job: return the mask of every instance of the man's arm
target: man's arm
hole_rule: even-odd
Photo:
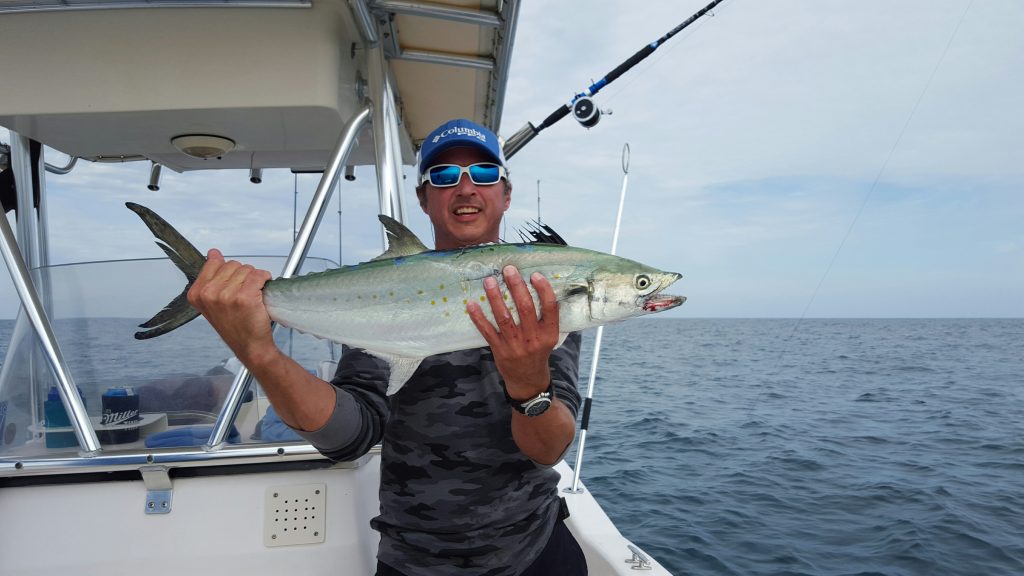
[[[262,287],[271,277],[270,273],[235,261],[226,262],[220,252],[215,249],[209,251],[207,261],[188,293],[189,303],[203,314],[240,361],[246,366],[260,383],[283,421],[294,429],[311,431],[323,427],[330,417],[335,407],[335,391],[332,385],[314,376],[279,350],[273,340],[271,321],[262,300]]]
[[[551,382],[549,359],[559,339],[559,322],[557,302],[551,285],[541,274],[535,273],[530,280],[538,294],[541,306],[540,316],[530,313],[535,306],[523,279],[515,267],[507,266],[503,271],[505,281],[520,317],[518,326],[505,304],[496,280],[492,277],[485,278],[484,286],[497,328],[486,319],[479,304],[471,301],[467,306],[470,317],[492,349],[497,369],[502,375],[508,395],[515,401],[525,401],[547,390]],[[524,454],[540,464],[551,465],[557,462],[565,452],[575,435],[575,416],[562,401],[556,399],[545,413],[532,417],[512,412],[512,436],[517,445]]]

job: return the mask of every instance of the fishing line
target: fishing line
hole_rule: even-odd
[[[924,87],[915,102],[893,145],[890,149],[852,220],[846,230],[838,246],[827,265],[810,298],[788,336],[783,341],[784,345],[777,358],[772,372],[776,372],[783,357],[788,351],[788,345],[803,321],[844,246],[874,193],[893,156],[913,119],[925,95],[928,91],[958,32],[968,12],[975,1],[971,0],[963,12],[947,42],[938,60],[932,69]]]

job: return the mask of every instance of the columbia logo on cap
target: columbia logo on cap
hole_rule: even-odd
[[[476,138],[482,142],[487,143],[487,135],[473,128],[456,127],[444,130],[433,138],[432,142],[436,144],[443,138],[453,135],[458,135]]]
[[[438,155],[448,149],[460,146],[469,146],[478,149],[483,152],[494,162],[504,167],[506,163],[500,143],[496,135],[486,127],[466,119],[453,119],[441,125],[427,135],[418,153],[418,170],[421,175],[424,169],[432,165]]]

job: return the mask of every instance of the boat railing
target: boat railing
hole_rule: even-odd
[[[138,325],[178,292],[185,280],[166,258],[152,258],[57,265],[31,272],[38,277],[45,273],[50,283],[48,325],[53,340],[60,342],[73,400],[82,406],[82,417],[76,429],[69,406],[58,393],[59,379],[45,358],[43,347],[24,310],[16,320],[0,321],[0,337],[9,340],[0,375],[0,476],[76,473],[130,468],[161,463],[169,465],[229,464],[256,459],[271,461],[324,458],[283,425],[258,385],[244,390],[237,405],[228,402],[230,385],[240,365],[206,321],[201,317],[173,332],[154,339],[138,340],[133,337]],[[279,346],[309,370],[329,379],[338,351],[330,343],[283,328],[274,333]],[[117,388],[129,389],[138,401],[139,421],[104,425],[104,393]],[[216,421],[230,409],[234,417],[227,423],[229,435],[217,451],[204,447]],[[236,256],[241,260],[269,270],[281,269],[284,257]],[[335,267],[336,263],[319,258],[307,258],[302,272],[314,272]],[[97,438],[98,450],[86,452],[76,433]],[[117,437],[120,430],[138,429],[138,437]],[[56,422],[55,410],[64,421]]]
[[[265,404],[252,391],[252,378],[247,369],[235,361],[230,370],[231,353],[216,337],[201,350],[219,350],[223,360],[220,374],[209,368],[205,373],[152,380],[145,395],[137,393],[135,384],[147,381],[130,372],[112,380],[110,372],[133,365],[129,358],[150,360],[163,357],[156,352],[159,343],[173,346],[174,353],[194,355],[183,360],[165,360],[165,366],[196,366],[194,340],[197,333],[183,328],[165,336],[149,343],[150,348],[119,360],[106,357],[91,369],[71,370],[54,329],[58,323],[71,327],[62,342],[73,346],[85,343],[106,350],[130,351],[135,340],[127,340],[127,322],[134,317],[146,318],[177,294],[183,284],[180,278],[165,278],[150,290],[142,284],[161,276],[154,272],[139,273],[137,260],[128,274],[116,261],[59,267],[27,264],[6,218],[0,224],[0,247],[22,303],[21,313],[12,330],[15,337],[0,372],[0,404],[6,423],[0,423],[0,428],[14,430],[0,437],[0,475],[22,474],[28,461],[32,470],[66,470],[71,457],[50,458],[51,451],[79,447],[77,458],[91,461],[87,467],[108,467],[111,462],[124,462],[123,455],[105,456],[101,436],[110,444],[129,444],[114,448],[119,452],[129,451],[142,441],[148,448],[199,444],[194,439],[206,431],[202,450],[193,452],[183,461],[207,460],[211,463],[221,459],[215,454],[233,442],[244,441],[236,426],[245,403]],[[301,269],[312,271],[306,264],[309,249],[341,171],[354,147],[357,136],[369,121],[373,109],[368,103],[348,120],[331,155],[292,248],[282,266],[262,265],[267,269],[281,269],[281,277],[291,277]],[[143,409],[145,398],[173,385],[175,391],[199,387],[210,397],[219,397],[218,379],[232,378],[212,427],[187,429],[179,436],[162,429],[179,425],[171,421],[170,412],[150,403],[148,416]],[[254,411],[258,418],[247,438],[262,442],[264,428],[277,440],[301,440],[286,428],[268,404]],[[149,300],[148,311],[128,311],[140,294]],[[114,413],[105,404],[115,405],[114,396],[124,396],[124,410]],[[386,78],[377,83],[385,99],[392,97]],[[75,358],[82,361],[102,355],[90,349]],[[133,415],[126,422],[109,416],[127,411]],[[123,275],[94,271],[112,266]],[[137,455],[127,460],[134,465],[147,464]],[[107,336],[117,342],[108,348],[100,344]],[[104,335],[99,338],[82,338],[90,330]],[[72,373],[82,376],[87,392],[73,378]],[[47,290],[45,304],[40,298],[37,285]],[[93,400],[93,413],[91,417],[86,405],[89,395]],[[320,358],[306,364],[316,373]],[[21,152],[12,156],[21,159],[28,156]],[[152,459],[153,452],[138,452]],[[299,451],[311,455],[310,446]],[[18,234],[29,239],[36,234]],[[207,325],[206,340],[212,332]],[[195,406],[186,406],[193,414]]]

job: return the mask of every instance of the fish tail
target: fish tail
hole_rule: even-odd
[[[154,316],[138,326],[147,329],[135,333],[135,338],[141,340],[163,335],[191,321],[201,314],[187,301],[187,293],[207,259],[175,229],[161,217],[151,210],[135,203],[127,202],[126,206],[140,217],[157,239],[156,243],[185,275],[188,281],[183,291]]]

